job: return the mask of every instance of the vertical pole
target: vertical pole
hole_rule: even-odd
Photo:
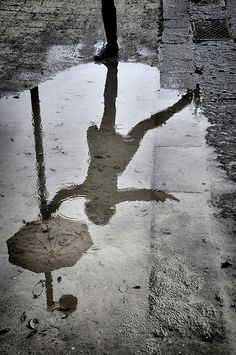
[[[30,90],[31,97],[32,115],[32,121],[34,133],[35,141],[36,162],[37,178],[37,185],[39,202],[40,212],[44,220],[47,215],[47,195],[48,197],[46,186],[45,166],[44,159],[43,145],[42,134],[42,126],[40,108],[39,92],[38,87],[36,87]]]
[[[52,276],[51,272],[47,272],[45,273],[46,287],[46,292],[47,306],[49,309],[54,305],[53,296],[53,284]]]

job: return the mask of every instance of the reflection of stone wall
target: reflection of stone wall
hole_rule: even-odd
[[[0,71],[0,96],[12,92],[24,90],[34,86],[58,72],[81,62],[81,56],[88,60],[93,60],[94,44],[98,41],[104,40],[104,35],[100,10],[100,0],[91,1],[73,0],[68,1],[58,0],[18,0],[6,0],[1,2],[0,9],[0,17],[1,21],[0,34],[2,40],[0,46],[1,50]],[[118,0],[117,4],[118,22],[121,51],[120,55],[122,59],[130,58],[145,61],[150,57],[152,62],[157,62],[157,52],[159,41],[159,1],[149,0],[142,1],[132,0],[128,2],[124,0]],[[81,43],[85,44],[81,51]]]

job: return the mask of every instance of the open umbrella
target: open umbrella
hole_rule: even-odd
[[[58,216],[52,216],[48,214],[47,207],[47,197],[46,182],[44,158],[40,109],[40,104],[38,88],[31,89],[32,118],[35,140],[36,163],[39,207],[41,216],[40,220],[28,223],[24,226],[7,241],[9,260],[12,264],[16,265],[37,273],[45,273],[45,282],[41,280],[36,286],[46,287],[47,304],[49,308],[57,306],[67,312],[74,312],[77,306],[77,298],[71,295],[63,295],[58,302],[54,302],[53,295],[53,287],[51,271],[66,267],[70,267],[76,264],[83,254],[91,247],[93,243],[86,224],[80,221],[74,221]],[[34,297],[38,296],[33,292]]]
[[[12,237],[7,241],[9,256],[9,261],[14,264],[30,270],[37,273],[48,272],[64,267],[73,266],[83,254],[93,243],[86,224],[79,221],[72,221],[68,219],[57,216],[50,216],[47,212],[47,197],[45,168],[43,146],[39,93],[37,87],[31,90],[32,118],[35,140],[36,164],[38,180],[37,182],[38,188],[38,194],[41,219],[32,223],[28,223],[22,228]]]
[[[9,256],[9,260],[12,264],[20,266],[36,273],[44,273],[59,269],[63,267],[70,267],[76,264],[76,263],[87,250],[91,247],[93,243],[88,230],[87,225],[79,221],[73,221],[57,216],[48,220],[37,223],[28,224],[21,229],[7,241]]]

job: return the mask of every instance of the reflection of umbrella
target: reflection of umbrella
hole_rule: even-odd
[[[76,264],[83,254],[91,247],[93,243],[86,224],[79,221],[73,221],[57,216],[55,217],[48,215],[47,206],[47,197],[46,182],[44,158],[40,109],[40,104],[38,88],[31,89],[32,118],[35,140],[36,163],[39,207],[42,220],[29,223],[21,229],[7,241],[9,257],[9,260],[12,264],[17,265],[37,273],[45,273],[45,283],[42,279],[35,286],[41,285],[41,289],[39,293],[32,291],[34,297],[38,297],[42,292],[44,287],[46,287],[47,306],[51,310],[62,310],[66,316],[70,313],[76,310],[78,301],[76,297],[72,295],[65,295],[60,298],[58,303],[53,301],[53,284],[51,271],[65,267],[70,267]]]
[[[9,261],[14,264],[30,270],[37,273],[45,272],[46,273],[64,267],[73,266],[80,258],[87,249],[93,244],[86,224],[78,221],[73,221],[60,217],[54,217],[48,218],[47,209],[47,195],[44,156],[43,150],[42,129],[40,110],[40,104],[38,88],[31,89],[32,116],[35,140],[36,164],[38,179],[37,183],[38,189],[39,204],[42,220],[30,223],[22,228],[12,237],[7,241],[9,256]]]
[[[64,267],[70,267],[76,264],[86,250],[90,248],[93,243],[86,224],[78,221],[73,221],[57,216],[55,217],[37,224],[28,224],[21,229],[12,237],[7,241],[9,256],[9,261],[14,264],[30,270],[37,273],[48,272]]]

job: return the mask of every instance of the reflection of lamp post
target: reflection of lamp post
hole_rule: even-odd
[[[70,267],[76,264],[85,252],[90,248],[93,243],[86,224],[79,221],[72,221],[58,216],[47,218],[47,195],[44,156],[43,151],[42,130],[39,95],[38,87],[31,90],[32,120],[34,130],[36,159],[37,179],[40,213],[42,218],[41,222],[37,221],[29,223],[22,228],[9,239],[7,241],[9,256],[9,260],[12,264],[17,265],[37,273],[45,273],[47,305],[49,309],[56,305],[64,308],[66,312],[70,312],[75,311],[77,304],[77,298],[71,295],[64,295],[59,299],[59,303],[54,303],[53,298],[52,271],[65,267]]]
[[[30,90],[31,99],[32,113],[32,122],[34,131],[35,143],[36,161],[37,161],[36,165],[37,173],[38,178],[37,183],[39,199],[40,212],[43,219],[47,218],[46,217],[47,199],[46,180],[45,171],[44,154],[43,150],[42,129],[42,124],[41,120],[40,107],[39,93],[38,86]]]
[[[53,297],[52,276],[51,271],[66,267],[73,267],[77,262],[91,246],[93,244],[86,224],[79,222],[63,218],[59,216],[56,216],[46,221],[43,220],[39,223],[30,223],[26,225],[7,241],[9,256],[9,261],[14,264],[22,267],[36,273],[45,273],[46,286],[47,304],[49,310],[54,304]]]
[[[53,296],[53,286],[52,281],[53,283],[52,277],[52,273],[50,272],[46,272],[45,274],[46,288],[46,292],[47,306],[49,309],[54,305]]]
[[[60,310],[64,312],[65,312],[65,316],[67,316],[69,312],[70,313],[74,312],[76,310],[78,302],[77,298],[75,296],[68,294],[69,295],[64,295],[60,297],[59,302],[54,302],[53,297],[53,296],[52,276],[51,272],[47,272],[45,273],[46,289],[46,294],[47,304],[48,310],[54,311],[52,310],[56,309]]]

